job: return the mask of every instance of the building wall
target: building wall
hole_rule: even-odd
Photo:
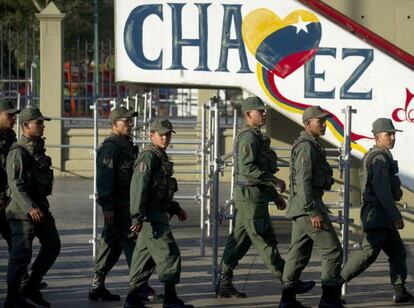
[[[414,29],[414,1],[410,0],[322,0],[327,4],[333,7],[347,16],[406,51],[411,54],[414,54],[414,41],[412,32]]]

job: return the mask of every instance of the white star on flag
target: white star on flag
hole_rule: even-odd
[[[304,22],[303,23],[302,18],[303,17],[299,16],[298,21],[296,24],[293,24],[294,27],[296,27],[296,34],[297,34],[301,31],[303,30],[304,32],[308,33],[307,25],[311,23],[312,22]]]

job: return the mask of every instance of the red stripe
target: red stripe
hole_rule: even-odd
[[[271,71],[267,71],[267,76],[264,75],[263,78],[267,78],[271,90],[276,98],[276,99],[285,104],[288,104],[298,109],[303,110],[312,105],[309,105],[293,101],[285,97],[279,90],[275,82],[275,79],[272,72]],[[325,109],[324,108],[324,112],[326,112],[330,114],[333,122],[336,122],[339,127],[343,130],[344,129],[344,125],[343,124],[336,115]],[[351,132],[351,140],[355,142],[361,139],[373,139],[373,138]],[[339,133],[342,134],[342,132],[339,132],[335,126],[335,130]]]
[[[283,59],[278,63],[275,66],[271,71],[278,76],[284,79],[286,77],[313,58],[316,53],[317,49],[311,49],[289,55]]]
[[[414,70],[414,56],[410,54],[393,44],[356,22],[341,13],[328,5],[318,0],[298,0],[298,1],[342,27],[346,30],[359,37],[370,44],[386,53],[393,58]]]

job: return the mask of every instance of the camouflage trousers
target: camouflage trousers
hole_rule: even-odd
[[[60,251],[61,244],[53,216],[48,212],[44,217],[42,222],[36,223],[30,220],[9,219],[12,237],[12,247],[9,258],[7,277],[7,282],[10,287],[19,288],[22,275],[26,272],[32,257],[32,244],[35,236],[39,239],[40,245],[40,250],[35,260],[32,265],[32,271],[31,276],[36,277],[38,284],[54,263]]]
[[[382,249],[388,257],[390,272],[390,280],[392,285],[404,284],[407,276],[406,251],[398,230],[395,230],[382,228],[380,229],[370,229],[365,231],[365,235],[362,244],[362,250],[353,254],[346,264],[344,266],[342,270],[341,275],[345,281],[349,281],[357,276],[367,269],[377,258]]]
[[[323,229],[313,228],[310,217],[306,215],[292,219],[292,225],[291,244],[289,250],[283,275],[283,284],[288,285],[296,283],[300,278],[302,272],[309,262],[314,245],[317,248],[321,256],[321,284],[335,286],[342,283],[340,275],[343,254],[341,244],[329,218],[327,215],[323,215]]]
[[[271,222],[268,210],[268,204],[262,202],[258,203],[248,202],[237,202],[236,206],[235,223],[234,228],[227,241],[221,263],[222,274],[232,271],[237,265],[239,261],[247,252],[252,245],[254,246],[266,266],[281,280],[285,263],[280,254],[277,245],[278,244]]]
[[[173,284],[179,283],[181,271],[181,259],[180,252],[169,225],[155,222],[144,222],[142,229],[138,236],[138,238],[133,255],[129,276],[130,284],[130,289],[135,289],[147,281],[154,268],[155,268],[161,282]]]
[[[127,206],[126,208],[122,208],[114,210],[114,220],[112,225],[105,224],[102,233],[94,268],[94,272],[106,276],[111,269],[116,265],[123,251],[129,268],[130,266],[136,242],[136,237],[130,231],[131,221],[129,209]]]

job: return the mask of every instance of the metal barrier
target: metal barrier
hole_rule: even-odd
[[[220,125],[218,109],[218,99],[212,98],[207,106],[204,106],[202,117],[202,131],[204,131],[209,123],[210,132],[214,131],[212,138],[202,138],[203,150],[204,155],[209,156],[207,170],[211,173],[205,177],[212,180],[211,186],[207,181],[207,188],[212,187],[211,199],[213,212],[211,214],[209,202],[207,204],[207,208],[208,220],[212,221],[213,228],[212,251],[212,284],[214,289],[217,282],[218,272],[218,232],[221,221],[234,219],[234,206],[233,197],[234,175],[234,164],[232,152],[221,156],[219,147]],[[351,127],[351,116],[354,111],[348,106],[344,111],[345,115],[344,142],[340,148],[334,148],[326,149],[327,152],[339,152],[339,156],[328,156],[327,158],[331,160],[338,160],[338,164],[333,166],[339,169],[343,175],[343,186],[339,189],[329,191],[340,195],[337,203],[327,203],[328,206],[339,208],[338,216],[331,216],[332,221],[339,224],[340,229],[344,255],[343,262],[347,262],[349,251],[349,224],[354,221],[349,218],[350,196],[350,175],[351,141],[350,137]],[[219,173],[231,165],[231,183],[230,198],[224,202],[224,207],[220,208],[219,189]],[[236,108],[234,109],[233,132],[233,142],[236,136],[237,126],[238,112]],[[200,216],[201,228],[204,228],[204,204],[202,203]],[[204,255],[204,233],[201,233],[200,244],[202,255]],[[210,110],[210,122],[205,120],[205,110]],[[287,220],[285,217],[277,216],[273,216],[271,220]],[[290,148],[273,148],[272,149],[278,151],[290,151]],[[289,167],[287,163],[278,163],[278,167]],[[233,229],[233,220],[229,224],[229,234]],[[289,156],[282,156],[278,158],[289,158]],[[224,212],[229,207],[229,213]],[[346,292],[346,285],[342,291]]]

